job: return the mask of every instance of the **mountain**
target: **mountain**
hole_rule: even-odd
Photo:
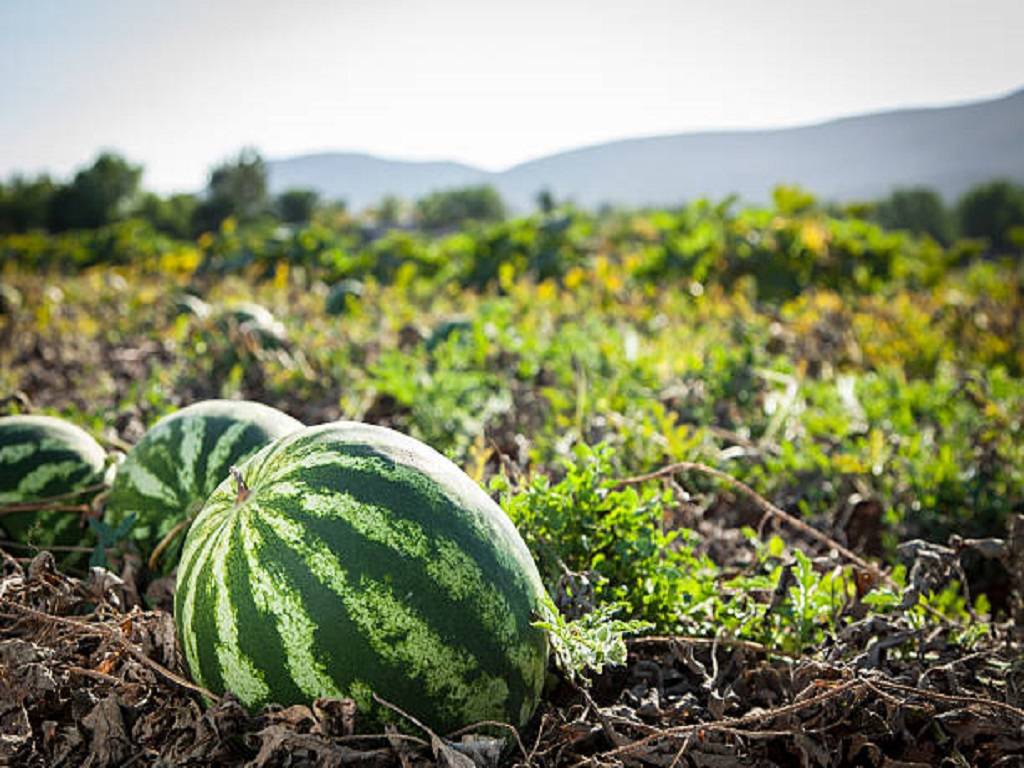
[[[702,132],[616,141],[547,156],[495,173],[452,162],[406,162],[356,154],[324,153],[268,162],[271,189],[275,192],[294,186],[313,187],[330,199],[345,198],[353,209],[364,208],[389,193],[412,200],[434,190],[479,183],[492,183],[510,204],[521,209],[530,207],[537,192],[548,187],[558,199],[570,199],[588,208],[605,203],[629,205],[672,205],[702,196],[720,198],[733,193],[750,202],[765,202],[775,184],[799,184],[824,199],[842,201],[879,198],[899,186],[928,185],[951,201],[973,185],[1000,176],[1024,182],[1024,94],[1024,89],[1003,98],[957,106],[901,110],[839,119],[815,125],[786,129]]]
[[[408,199],[417,199],[434,190],[490,182],[491,173],[453,162],[420,162],[385,159],[364,154],[350,153],[321,153],[268,162],[269,183],[272,194],[294,187],[316,188],[325,199],[345,199],[352,209],[360,209],[378,202],[388,194]]]

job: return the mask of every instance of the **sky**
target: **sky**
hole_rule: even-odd
[[[251,145],[270,158],[330,150],[365,152],[393,158],[457,160],[496,171],[553,152],[615,139],[707,129],[781,127],[900,107],[942,105],[1000,96],[1024,86],[1024,0],[515,0],[248,0],[0,0],[0,174],[48,172],[64,178],[108,147],[145,166],[144,186],[163,192],[200,189],[211,167]]]

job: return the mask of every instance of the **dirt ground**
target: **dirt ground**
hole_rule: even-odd
[[[955,626],[916,628],[910,618],[868,618],[850,625],[829,646],[806,658],[788,658],[754,643],[683,637],[647,637],[630,640],[627,666],[608,670],[583,689],[556,677],[531,725],[519,734],[481,726],[475,734],[436,734],[414,722],[367,735],[352,701],[326,698],[312,704],[247,713],[232,697],[210,698],[188,681],[169,608],[172,587],[167,579],[153,581],[140,596],[137,563],[126,560],[119,574],[95,567],[85,579],[62,574],[49,552],[28,559],[4,554],[0,584],[0,765],[21,766],[391,766],[606,766],[708,767],[745,766],[1024,766],[1024,671],[1020,620],[992,626],[967,654],[952,638]],[[1024,517],[1018,517],[1007,540],[987,540],[1012,573],[1024,573]],[[942,578],[942,547],[919,546],[914,564],[920,579]]]

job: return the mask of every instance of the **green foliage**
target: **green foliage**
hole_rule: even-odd
[[[306,224],[311,221],[319,204],[319,193],[311,189],[289,189],[277,196],[274,203],[275,211],[282,221],[289,224]]]
[[[1015,228],[1024,227],[1024,186],[1005,180],[998,180],[972,188],[958,203],[961,232],[964,236],[987,239],[991,247],[998,252],[1010,252],[1015,249],[1020,250],[1020,245],[1013,236]]]
[[[180,240],[188,239],[192,231],[192,222],[199,201],[193,194],[175,194],[165,198],[146,192],[142,197],[135,211],[135,215],[146,221],[158,232]]]
[[[0,183],[0,233],[18,233],[44,229],[49,225],[51,201],[58,187],[48,176],[42,175],[34,179],[15,176],[7,184]]]
[[[928,235],[943,244],[949,244],[953,240],[954,223],[940,196],[932,189],[925,187],[911,187],[894,190],[890,196],[877,203],[874,209],[873,218],[884,228],[894,230],[906,230],[918,235]]]
[[[89,526],[97,538],[97,543],[90,557],[89,567],[107,567],[107,551],[116,548],[121,542],[125,540],[133,528],[136,517],[135,513],[130,513],[114,527],[99,519],[95,518],[89,518]]]
[[[796,186],[781,185],[774,188],[772,197],[775,208],[784,215],[798,215],[812,212],[818,204],[816,198],[808,191]]]
[[[196,232],[215,231],[224,220],[231,217],[240,222],[251,222],[267,211],[269,204],[267,188],[267,171],[262,157],[254,149],[245,149],[235,158],[212,169],[205,197],[196,209],[193,225]]]
[[[541,625],[550,631],[562,668],[575,677],[584,668],[620,659],[618,643],[622,632],[638,631],[639,624],[609,622],[611,614],[620,608],[629,619],[664,632],[751,640],[794,655],[820,645],[852,621],[849,609],[856,592],[851,568],[838,566],[820,569],[799,549],[789,550],[777,535],[762,543],[751,529],[744,530],[753,561],[738,576],[723,570],[701,550],[700,536],[688,529],[663,530],[667,510],[673,502],[672,493],[648,486],[622,488],[611,472],[612,452],[605,446],[576,449],[576,461],[567,465],[565,477],[555,484],[540,476],[516,492],[505,478],[496,479],[492,486],[502,493],[502,505],[519,527],[541,569],[550,592],[557,593],[564,569],[585,571],[595,579],[599,610],[573,623],[555,615],[553,604],[544,612]],[[955,585],[938,594],[926,594],[912,612],[923,627],[931,610],[958,622],[968,616]],[[864,604],[883,613],[895,611],[902,597],[885,586],[866,596]]]
[[[502,506],[520,529],[537,560],[542,576],[552,592],[563,570],[594,572],[600,579],[595,592],[601,601],[621,603],[629,617],[650,621],[661,628],[677,627],[686,615],[711,596],[706,590],[712,580],[704,578],[716,569],[709,559],[696,556],[686,544],[683,530],[664,530],[666,493],[655,488],[616,487],[611,465],[613,452],[606,445],[592,448],[581,445],[575,449],[576,461],[565,463],[565,478],[554,484],[547,475],[538,476],[518,493],[498,479],[495,487],[502,492]]]
[[[138,191],[142,173],[141,166],[132,165],[118,155],[108,152],[100,155],[90,167],[79,171],[70,184],[59,188],[50,199],[48,223],[51,230],[57,232],[75,229],[93,229],[105,226],[124,216]]]
[[[501,221],[505,216],[505,206],[498,193],[492,186],[482,185],[435,192],[421,199],[416,206],[416,215],[421,225],[427,229],[440,229],[457,226],[471,221],[482,222]]]
[[[393,195],[386,195],[376,207],[374,213],[374,218],[377,224],[383,226],[393,226],[397,224],[401,221],[405,205],[401,199]]]
[[[649,630],[652,625],[641,621],[623,621],[614,618],[618,608],[614,606],[603,605],[575,620],[568,620],[559,612],[549,597],[540,606],[540,619],[533,624],[547,631],[556,663],[569,679],[587,685],[591,674],[599,674],[608,666],[620,666],[626,664],[627,652],[624,636]]]

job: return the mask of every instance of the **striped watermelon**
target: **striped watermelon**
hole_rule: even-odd
[[[220,326],[225,332],[230,333],[235,328],[256,341],[262,349],[278,349],[285,345],[288,339],[285,327],[270,311],[261,305],[251,302],[238,302],[224,308],[220,316]]]
[[[59,419],[45,416],[21,415],[0,418],[0,506],[35,502],[77,491],[102,482],[106,455],[104,450],[85,430]],[[63,512],[24,512],[0,516],[0,526],[7,539],[47,546],[57,543],[72,543],[81,536],[80,518],[74,514]],[[68,502],[80,500],[72,497]]]
[[[263,404],[247,401],[211,400],[191,405],[158,421],[131,450],[118,470],[106,507],[105,522],[115,527],[133,512],[137,517],[130,535],[147,554],[177,525],[197,512],[209,495],[228,474],[229,467],[246,459],[272,440],[300,429],[303,424],[286,414]],[[167,571],[175,564],[182,536],[162,560]]]
[[[212,495],[189,532],[178,571],[174,613],[188,664],[196,680],[216,692],[233,691],[246,706],[308,702],[319,696],[349,696],[375,720],[371,691],[443,732],[486,719],[523,726],[536,708],[546,668],[546,634],[531,625],[544,590],[534,562],[513,524],[490,498],[448,459],[418,441],[388,429],[351,422],[338,422],[306,429],[267,446],[239,469],[244,488],[225,480]]]

